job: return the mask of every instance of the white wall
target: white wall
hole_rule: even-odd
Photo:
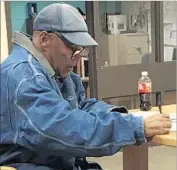
[[[1,1],[1,62],[3,62],[7,57],[9,52],[8,51],[8,46],[7,33],[6,24],[5,9],[4,1]]]

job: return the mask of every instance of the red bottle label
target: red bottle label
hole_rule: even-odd
[[[148,94],[146,93],[151,93],[152,89],[151,84],[150,82],[140,82],[138,85],[138,93],[143,93]]]

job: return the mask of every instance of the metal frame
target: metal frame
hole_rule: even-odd
[[[98,88],[97,81],[97,61],[96,56],[98,56],[97,52],[96,47],[91,47],[89,53],[89,79],[90,93],[90,97],[93,97],[98,98],[98,91],[97,86]],[[98,3],[96,3],[93,1],[85,1],[86,13],[86,20],[88,27],[89,32],[92,36],[92,37],[96,39],[95,36],[95,30],[99,30],[97,28],[98,25],[96,21],[98,21],[98,12],[97,7]]]
[[[164,30],[163,13],[163,1],[152,1],[151,4],[151,28],[152,46],[152,52],[154,59],[155,57],[155,62],[164,62]]]

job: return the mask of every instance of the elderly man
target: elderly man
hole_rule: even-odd
[[[98,45],[88,33],[86,24],[83,18],[76,8],[66,4],[53,4],[44,8],[37,16],[34,22],[34,33],[32,38],[27,37],[24,33],[16,32],[13,37],[13,48],[11,54],[1,66],[1,131],[0,135],[1,143],[1,149],[0,153],[1,165],[9,165],[21,170],[72,170],[81,169],[77,159],[79,157],[96,157],[109,155],[113,155],[124,146],[145,142],[147,137],[159,134],[165,134],[169,132],[171,125],[168,115],[162,114],[149,117],[144,120],[142,117],[135,117],[130,114],[120,114],[128,111],[124,108],[111,105],[95,99],[85,99],[85,92],[80,77],[72,72],[73,68],[80,59],[88,54],[88,47]]]

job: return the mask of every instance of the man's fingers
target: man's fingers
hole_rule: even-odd
[[[169,134],[170,130],[169,128],[164,128],[164,129],[160,131],[159,135]]]
[[[165,124],[165,128],[171,128],[172,124],[173,123],[169,122]]]
[[[165,129],[164,130],[164,134],[167,134],[171,131],[169,130],[171,129],[167,128]]]

